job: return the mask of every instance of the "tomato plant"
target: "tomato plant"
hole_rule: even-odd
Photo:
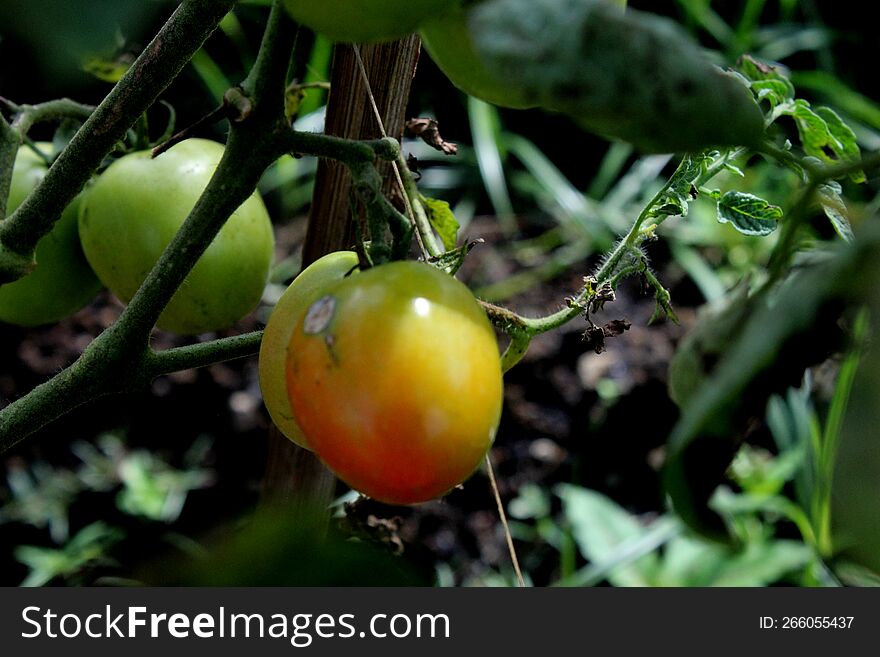
[[[77,230],[77,216],[80,200],[78,196],[65,210],[52,231],[40,240],[36,248],[36,267],[32,273],[17,281],[0,287],[0,321],[21,326],[35,326],[55,322],[79,310],[95,297],[102,286],[83,255]],[[18,152],[12,178],[8,204],[9,211],[15,210],[46,173],[47,168],[44,160],[28,147],[21,147]],[[42,142],[35,145],[47,155],[51,154],[52,144]]]
[[[337,41],[348,42],[392,41],[413,32],[422,21],[454,4],[458,0],[285,0],[285,6],[292,17],[304,25]]]
[[[241,435],[246,455],[270,453],[261,490],[289,516],[310,505],[325,511],[334,486],[318,457],[353,488],[375,499],[347,504],[340,525],[378,541],[398,538],[386,512],[405,515],[402,540],[427,538],[417,525],[443,505],[448,520],[468,512],[445,504],[393,512],[374,500],[409,505],[441,495],[473,473],[496,439],[504,373],[523,359],[533,338],[569,324],[582,324],[532,353],[507,384],[510,414],[493,460],[514,477],[493,488],[499,510],[510,501],[521,547],[532,535],[558,562],[532,570],[533,582],[620,584],[830,582],[843,556],[877,569],[871,476],[875,471],[874,416],[847,424],[876,399],[876,387],[854,375],[858,355],[847,355],[829,401],[837,354],[858,351],[844,339],[876,286],[880,244],[867,219],[878,211],[875,153],[878,108],[832,75],[836,45],[793,3],[749,2],[740,16],[725,3],[681,2],[670,17],[593,0],[334,1],[254,0],[181,0],[155,39],[135,58],[93,59],[91,69],[115,85],[96,108],[67,99],[17,105],[8,89],[0,100],[0,195],[6,193],[18,147],[57,122],[55,141],[68,143],[25,201],[0,223],[0,295],[25,281],[37,247],[81,189],[80,231],[96,269],[129,308],[77,326],[39,332],[5,331],[23,342],[0,341],[0,360],[20,359],[1,379],[0,450],[48,429],[71,435],[72,411],[118,394],[141,393],[160,376],[224,363],[193,384],[223,389],[195,414],[155,413],[134,438],[147,442],[167,427],[173,441],[189,430],[222,438]],[[190,334],[227,326],[258,303],[272,256],[272,230],[255,188],[271,189],[285,265],[344,248],[301,273],[260,331],[266,307],[238,327],[249,332],[191,340],[150,333],[156,325]],[[384,40],[418,29],[439,65],[461,89],[501,106],[536,108],[525,115],[472,104],[469,125],[461,125],[442,89],[410,87],[419,48],[416,39],[387,43],[339,46],[334,57],[324,40],[300,39],[292,17],[341,41]],[[169,508],[150,488],[207,483],[210,477],[177,477],[132,461],[124,484],[146,494],[150,514]],[[328,80],[332,91],[322,135],[300,96]],[[174,109],[154,159],[137,151],[155,143],[160,98]],[[289,439],[264,441],[257,373],[269,413]],[[31,514],[42,491],[19,485],[19,519],[40,521]],[[193,99],[179,72],[200,76],[212,97]],[[790,77],[786,66],[811,61],[814,49],[824,69]],[[735,556],[700,539],[700,533],[746,546]],[[255,489],[239,453],[220,461]],[[183,136],[224,132],[225,146],[193,139],[164,150]],[[506,577],[503,564],[489,560],[475,578]],[[468,566],[449,559],[442,569],[457,583]],[[480,543],[496,548],[498,529],[484,522]],[[158,384],[153,409],[181,391]],[[482,302],[447,274],[461,268]],[[713,315],[693,312],[701,302],[726,300]],[[474,144],[457,149],[445,139],[471,132]],[[469,494],[455,497],[485,512],[488,501]],[[680,319],[692,333],[647,324]],[[424,143],[401,140],[404,118]],[[615,506],[587,486],[626,496]],[[821,384],[810,388],[810,367],[822,363]],[[506,336],[502,357],[487,319]],[[20,372],[33,374],[30,386],[8,384]],[[264,29],[259,51],[249,52],[254,29]],[[604,144],[578,128],[628,143]],[[403,105],[434,118],[403,117]],[[66,349],[43,357],[51,339]],[[769,13],[783,20],[756,30]],[[357,259],[366,271],[345,277]]]
[[[293,412],[314,452],[343,480],[357,490],[377,500],[399,504],[419,503],[441,495],[466,479],[477,468],[492,443],[500,416],[503,386],[495,336],[485,314],[468,289],[452,277],[428,265],[407,261],[380,265],[335,285],[310,307],[293,332],[288,353],[287,382]]]
[[[86,257],[103,283],[124,302],[128,302],[183,223],[210,179],[223,153],[223,145],[208,140],[190,139],[178,144],[153,160],[147,151],[128,154],[113,163],[90,188],[80,210],[79,231]],[[254,309],[262,294],[273,258],[274,238],[270,217],[256,192],[236,210],[199,260],[183,285],[169,302],[158,323],[161,328],[184,334],[195,334],[226,328]]]
[[[287,389],[285,372],[291,335],[295,327],[311,304],[319,298],[328,287],[348,274],[357,271],[358,259],[354,252],[344,251],[329,254],[317,260],[302,271],[285,291],[276,304],[264,330],[259,353],[259,379],[264,402],[274,423],[285,436],[302,447],[309,448],[308,441],[293,416]]]

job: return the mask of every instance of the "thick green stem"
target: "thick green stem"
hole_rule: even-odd
[[[91,106],[78,103],[68,98],[62,98],[34,105],[26,105],[16,106],[16,117],[11,126],[23,138],[27,135],[33,125],[42,122],[58,121],[68,118],[84,121],[88,120],[95,108]]]
[[[0,224],[0,245],[7,251],[30,258],[39,239],[48,233],[69,202],[78,194],[106,155],[171,82],[234,5],[234,0],[184,0],[160,31],[119,82],[89,117],[65,150],[58,157],[43,180],[12,215]],[[0,283],[15,280],[20,272],[0,272]]]

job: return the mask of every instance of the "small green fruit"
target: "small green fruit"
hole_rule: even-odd
[[[98,179],[86,194],[79,217],[79,231],[86,257],[103,283],[125,303],[131,299],[187,217],[216,169],[224,150],[222,144],[202,139],[190,139],[176,145],[153,160],[149,152],[131,153],[114,162]],[[182,334],[197,334],[229,327],[253,310],[261,297],[274,256],[274,237],[270,218],[260,196],[255,192],[233,213],[172,298],[158,321],[158,327]]]
[[[52,230],[39,241],[35,251],[36,267],[30,274],[16,281],[0,286],[0,322],[29,327],[53,323],[78,311],[94,298],[101,288],[100,282],[88,264],[82,250],[77,229],[77,215],[81,197],[77,196],[66,208]],[[28,147],[21,147],[17,152],[8,201],[8,213],[13,212],[46,174],[47,168],[44,161]],[[47,154],[53,152],[51,143],[38,143],[37,147]]]

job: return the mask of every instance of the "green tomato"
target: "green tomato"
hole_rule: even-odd
[[[289,14],[300,23],[336,41],[347,42],[373,42],[394,40],[414,32],[424,20],[454,4],[455,0],[285,0],[285,6]]]
[[[103,283],[125,303],[131,299],[183,223],[209,181],[224,151],[222,144],[202,139],[189,139],[178,144],[153,160],[149,151],[128,154],[115,162],[102,174],[87,193],[80,210],[79,231],[86,257]],[[254,309],[262,295],[274,256],[274,239],[270,216],[256,191],[233,213],[172,298],[156,324],[161,328],[183,334],[197,334],[229,327]]]
[[[501,78],[489,72],[477,52],[470,22],[472,13],[459,3],[453,8],[427,21],[421,25],[419,33],[424,47],[435,63],[456,86],[469,95],[499,106],[521,109],[534,107],[538,104],[536,98],[530,97],[508,79]]]
[[[80,200],[79,195],[66,208],[52,230],[39,241],[35,249],[36,268],[22,279],[0,286],[0,321],[21,326],[34,326],[53,323],[78,311],[94,298],[101,288],[100,282],[91,269],[83,254],[77,230],[77,217]],[[16,156],[8,202],[8,213],[14,211],[46,174],[47,168],[43,160],[28,147],[21,147]],[[52,153],[51,143],[38,143],[38,148],[47,153]]]
[[[342,251],[328,254],[314,262],[299,274],[279,299],[266,325],[261,343],[259,358],[259,379],[264,402],[274,423],[287,438],[304,448],[310,449],[308,441],[293,416],[288,393],[285,373],[290,339],[294,328],[311,304],[321,297],[329,285],[343,279],[346,275],[357,271],[358,259],[356,252]]]

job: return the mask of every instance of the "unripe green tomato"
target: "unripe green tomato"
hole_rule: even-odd
[[[281,296],[272,312],[264,331],[259,354],[259,381],[265,405],[275,425],[289,440],[309,450],[308,441],[293,416],[288,393],[285,373],[290,341],[294,328],[311,304],[319,298],[330,285],[342,279],[348,274],[357,272],[358,258],[356,253],[349,251],[340,251],[326,255],[311,264],[299,274]]]
[[[100,282],[90,267],[83,254],[77,230],[77,215],[81,196],[77,196],[68,206],[50,232],[38,242],[35,250],[36,268],[22,279],[0,286],[0,321],[21,326],[34,326],[53,323],[76,312],[92,300],[101,288]],[[43,160],[28,147],[21,147],[17,152],[8,201],[8,213],[13,212],[46,174],[47,168]],[[51,153],[52,143],[37,143],[42,152]]]
[[[301,24],[336,41],[347,42],[374,42],[394,40],[414,32],[424,20],[452,5],[456,0],[285,0],[285,6],[289,14]]]
[[[222,156],[224,148],[220,143],[202,139],[188,139],[153,159],[148,151],[132,153],[119,158],[99,177],[84,198],[79,216],[79,231],[86,257],[103,283],[125,303],[130,300],[181,226],[206,186]],[[273,259],[274,239],[270,216],[256,191],[229,218],[170,301],[157,323],[160,328],[183,334],[197,334],[229,327],[254,309],[261,297]]]
[[[315,454],[342,480],[365,495],[391,504],[416,504],[442,495],[468,478],[481,463],[493,441],[499,423],[503,393],[502,373],[495,334],[479,303],[462,283],[428,264],[406,261],[377,266],[333,285],[310,307],[293,331],[288,352],[287,385],[294,414]]]
[[[435,63],[456,86],[467,94],[498,106],[522,109],[538,106],[537,99],[524,93],[514,81],[496,76],[489,72],[476,51],[470,21],[471,12],[458,2],[455,7],[424,22],[420,27],[419,33],[424,47]]]

